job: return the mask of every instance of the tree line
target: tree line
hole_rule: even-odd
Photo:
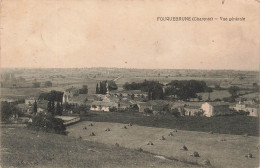
[[[181,80],[183,81],[174,80],[170,82],[165,86],[158,81],[153,81],[144,80],[144,82],[138,83],[134,82],[130,83],[125,83],[122,87],[126,90],[140,90],[144,92],[148,92],[148,98],[149,100],[153,100],[164,99],[166,96],[173,95],[174,98],[177,98],[183,100],[187,100],[192,98],[196,98],[198,97],[197,93],[204,92],[212,92],[212,88],[208,87],[205,82],[206,81],[190,80]]]
[[[107,90],[107,86],[108,84],[108,89],[109,91],[113,90],[117,90],[118,88],[118,87],[115,82],[116,81],[109,80],[111,81],[107,81],[107,80],[105,81],[99,81],[101,82],[97,83],[96,88],[96,94],[106,94]]]

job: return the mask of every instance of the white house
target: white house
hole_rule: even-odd
[[[249,116],[259,117],[257,116],[259,116],[258,111],[258,107],[259,109],[258,105],[254,104],[247,104],[239,102],[239,103],[235,105],[234,110],[238,111],[242,111],[249,112]]]
[[[25,99],[25,104],[28,105],[33,105],[36,100],[37,103],[37,99],[34,97],[30,97]]]
[[[219,115],[222,115],[230,113],[229,104],[228,104],[221,102],[206,102],[201,105],[201,109],[204,111],[204,115],[208,117]]]
[[[118,108],[118,104],[114,102],[100,101],[95,101],[91,103],[91,107],[90,110],[95,111],[107,111],[108,113],[109,109],[109,108],[116,107],[114,108]]]

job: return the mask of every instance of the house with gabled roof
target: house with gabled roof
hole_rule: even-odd
[[[204,112],[204,116],[209,117],[220,115],[224,115],[231,114],[231,112],[229,106],[231,106],[227,103],[223,102],[206,102],[201,105],[201,108]]]

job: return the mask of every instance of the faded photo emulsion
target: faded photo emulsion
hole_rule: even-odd
[[[0,13],[0,100],[0,167],[7,168],[50,168],[174,168],[199,167],[222,168],[259,168],[259,139],[259,103],[260,9],[260,0],[196,0],[192,1],[186,0],[106,0],[0,0]]]

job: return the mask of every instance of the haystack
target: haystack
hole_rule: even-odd
[[[150,141],[146,144],[149,145],[155,145]]]
[[[212,165],[211,164],[209,160],[207,159],[203,161],[202,164],[208,166]]]
[[[222,142],[227,140],[224,138],[223,138],[219,140],[222,141]]]
[[[249,158],[253,158],[253,155],[250,153],[248,153],[245,157]]]
[[[200,157],[199,153],[196,151],[195,150],[191,156],[196,157]]]
[[[125,126],[123,127],[121,128],[123,129],[127,129],[127,127]]]
[[[159,140],[166,140],[164,136],[161,136],[163,137]]]
[[[171,132],[167,135],[170,136],[174,136],[172,132]]]
[[[142,152],[143,152],[143,149],[142,148],[138,148],[137,151]]]
[[[131,122],[130,124],[129,122],[128,126],[132,126]]]
[[[181,149],[181,150],[188,151],[188,148],[184,145]]]
[[[95,133],[93,132],[89,135],[91,136],[95,136]]]

